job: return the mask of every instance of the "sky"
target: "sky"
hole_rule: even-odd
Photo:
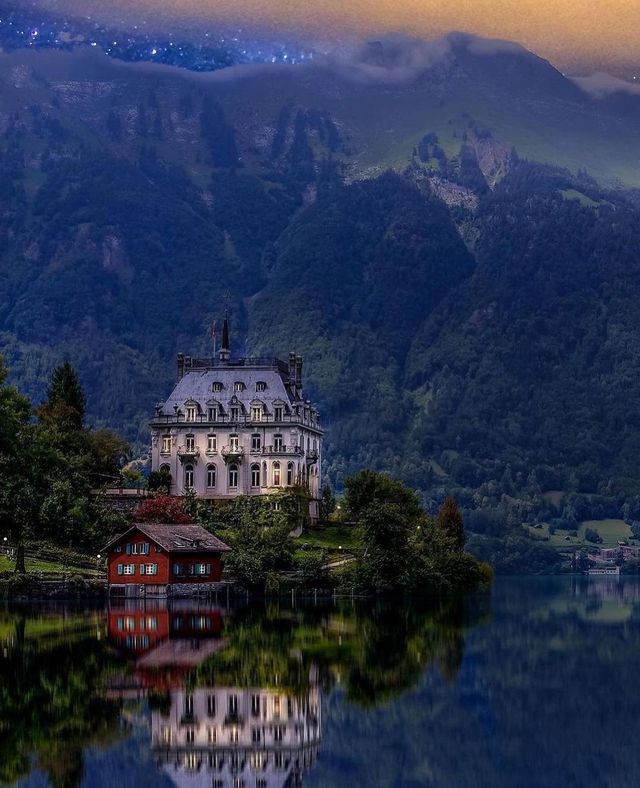
[[[124,18],[130,25],[142,19],[150,23],[197,25],[200,21],[247,25],[251,27],[269,26],[271,30],[307,35],[316,40],[329,42],[356,36],[369,37],[389,32],[399,32],[427,38],[434,38],[453,30],[463,30],[481,35],[517,41],[565,70],[586,73],[602,69],[632,77],[636,67],[640,77],[640,0],[108,0],[36,0],[40,5],[51,8],[66,8],[83,14],[91,13],[107,19],[119,20]]]

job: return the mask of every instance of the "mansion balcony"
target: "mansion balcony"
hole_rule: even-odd
[[[244,447],[233,445],[229,446],[223,446],[221,452],[222,457],[224,458],[225,462],[240,462],[244,455]]]
[[[247,414],[242,414],[237,417],[232,417],[228,414],[218,413],[215,418],[209,418],[209,414],[199,414],[192,418],[187,419],[184,413],[180,412],[168,415],[156,413],[151,420],[151,427],[164,427],[180,424],[198,426],[228,425],[237,428],[243,427],[252,428],[264,426],[272,426],[303,425],[320,432],[321,428],[319,419],[306,418],[302,415],[286,414],[277,420],[272,414],[263,414],[260,419],[255,419]]]
[[[195,446],[179,446],[177,450],[178,457],[183,461],[192,460],[196,460],[200,455],[200,451],[199,447]]]
[[[260,449],[251,451],[252,454],[272,455],[300,455],[304,452],[301,446],[288,446],[283,444],[281,445],[270,445],[264,446]]]
[[[311,464],[316,463],[319,457],[319,453],[316,449],[312,449],[307,452],[306,459],[306,463]]]

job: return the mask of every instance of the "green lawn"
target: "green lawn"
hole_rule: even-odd
[[[597,546],[606,547],[616,547],[619,540],[626,540],[631,544],[637,544],[632,538],[630,528],[624,521],[615,519],[599,520],[585,521],[580,526],[576,537],[570,536],[568,531],[558,530],[553,534],[549,534],[548,525],[544,524],[542,528],[528,527],[532,537],[541,539],[548,537],[548,545],[559,548],[568,548],[593,544],[585,540],[584,535],[587,528],[597,531],[604,541]]]
[[[49,561],[44,561],[33,558],[25,558],[25,564],[27,573],[60,574],[66,573],[71,574],[78,574],[85,577],[98,576],[103,573],[77,567],[70,564],[66,565]],[[15,561],[3,555],[0,558],[0,572],[10,572],[14,571],[15,565]]]
[[[329,560],[338,560],[348,554],[356,547],[356,534],[354,526],[346,525],[324,525],[322,526],[313,526],[306,529],[297,541],[296,546],[301,550],[308,553],[308,548],[327,551]]]
[[[607,519],[603,520],[596,520],[583,522],[578,532],[579,537],[584,538],[584,533],[587,528],[597,531],[603,539],[602,547],[612,547],[616,546],[619,540],[627,540],[631,543],[632,537],[630,528],[624,521],[615,519]]]

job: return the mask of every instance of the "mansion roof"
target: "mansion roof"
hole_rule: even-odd
[[[220,367],[209,370],[195,370],[187,372],[177,384],[169,397],[162,406],[160,413],[164,415],[172,415],[176,408],[183,409],[186,403],[193,402],[198,404],[203,413],[209,405],[220,403],[225,408],[233,401],[237,401],[248,411],[254,401],[263,402],[269,409],[272,404],[279,402],[289,405],[296,401],[290,386],[286,385],[281,374],[273,369],[238,367]],[[242,384],[241,390],[237,390],[236,383]],[[221,390],[213,389],[217,385]],[[264,388],[257,386],[264,383]]]

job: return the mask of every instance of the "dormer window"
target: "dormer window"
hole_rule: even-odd
[[[211,406],[208,410],[208,417],[209,421],[214,422],[218,420],[218,407],[216,406]]]
[[[192,422],[196,421],[197,413],[197,405],[187,405],[185,409],[185,420],[188,422]]]
[[[230,417],[232,421],[237,421],[239,420],[240,408],[237,406],[231,406],[230,411]]]
[[[256,384],[256,391],[258,392],[262,392],[266,391],[267,387],[267,386],[266,382],[262,381],[258,381]]]
[[[212,390],[214,393],[218,393],[222,391],[223,390],[223,386],[222,382],[218,381],[214,381],[212,385]]]
[[[263,407],[259,405],[251,407],[251,420],[254,422],[260,422],[262,419],[263,411]]]
[[[238,393],[244,391],[246,387],[244,383],[240,381],[238,381],[234,383],[234,392]]]
[[[283,407],[281,406],[275,406],[274,411],[274,417],[276,422],[282,421],[283,417]]]

